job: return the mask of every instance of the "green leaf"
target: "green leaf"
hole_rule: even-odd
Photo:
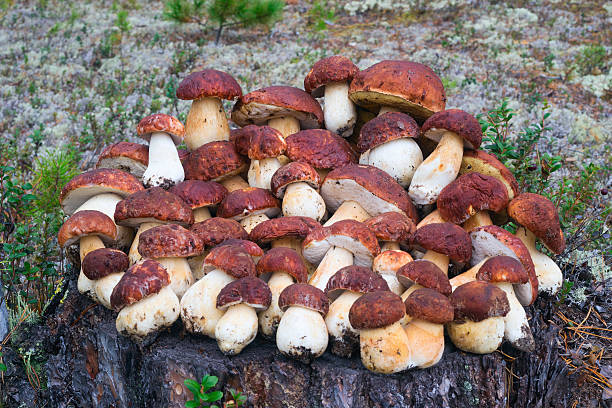
[[[223,397],[223,392],[219,391],[213,391],[213,392],[203,395],[203,396],[202,400],[206,402],[215,402],[221,400]]]
[[[203,387],[205,391],[215,386],[218,382],[218,377],[214,376],[205,375],[202,379],[202,387]]]
[[[185,402],[185,407],[188,408],[197,408],[201,406],[201,403],[198,401],[192,400],[190,400]]]
[[[196,396],[198,396],[200,392],[201,387],[199,383],[192,379],[184,379],[184,384],[188,389],[190,391]]]

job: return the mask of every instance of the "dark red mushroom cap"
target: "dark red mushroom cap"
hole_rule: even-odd
[[[494,177],[501,181],[507,188],[509,199],[512,199],[519,194],[519,188],[518,183],[510,170],[499,161],[495,155],[479,150],[465,150],[463,156],[461,166],[459,173],[460,175],[472,172],[477,172],[481,174]]]
[[[263,256],[264,252],[257,244],[253,242],[248,240],[229,238],[218,244],[217,246],[239,246],[249,254],[254,260],[256,263],[256,258]]]
[[[325,58],[316,62],[304,79],[304,89],[314,97],[318,98],[323,96],[323,87],[332,82],[350,82],[359,69],[349,58],[337,55]]]
[[[213,247],[231,238],[244,240],[248,239],[248,234],[240,224],[235,220],[218,217],[214,217],[209,219],[193,224],[190,230],[201,238],[206,247]]]
[[[303,283],[297,283],[288,286],[280,294],[278,303],[280,308],[283,312],[292,306],[300,306],[318,312],[325,317],[329,309],[329,300],[323,291],[313,286]]]
[[[421,133],[426,137],[437,142],[440,140],[444,132],[449,131],[455,133],[463,138],[465,147],[472,149],[476,149],[480,146],[482,139],[482,129],[477,119],[472,115],[460,109],[450,109],[435,113],[425,121],[421,129]]]
[[[183,258],[201,255],[204,250],[204,246],[203,242],[198,235],[178,225],[172,224],[167,224],[154,227],[145,231],[141,234],[139,239],[138,250],[141,255],[146,258],[155,258],[178,257]]]
[[[417,138],[419,134],[419,128],[415,120],[408,115],[400,112],[387,112],[369,121],[361,128],[357,145],[357,150],[361,153],[393,140],[404,138]]]
[[[219,245],[212,249],[206,257],[204,262],[205,266],[211,266],[221,270],[227,274],[237,279],[248,276],[256,276],[256,269],[255,264],[251,256],[242,246],[234,245]]]
[[[153,187],[146,190],[135,193],[125,198],[116,205],[114,217],[117,224],[132,227],[136,227],[145,222],[173,223],[185,226],[193,224],[194,218],[191,208],[180,198],[176,195],[159,187]]]
[[[419,288],[410,294],[404,303],[406,308],[406,313],[415,319],[423,320],[437,324],[445,324],[453,321],[454,315],[454,309],[449,298],[434,290],[426,288]]]
[[[403,265],[396,273],[398,279],[405,287],[409,287],[413,284],[417,284],[429,289],[435,290],[445,296],[449,296],[451,294],[452,290],[449,279],[443,271],[432,262],[427,260],[416,260]]]
[[[110,243],[117,238],[117,231],[116,226],[112,219],[102,212],[93,210],[83,210],[76,213],[66,220],[58,232],[58,244],[62,247],[66,247],[75,243],[83,237],[88,236],[98,236],[103,242]]]
[[[232,306],[242,303],[247,305],[258,311],[267,309],[270,305],[272,296],[271,292],[266,282],[256,277],[248,276],[231,282],[224,287],[219,293],[216,300],[216,307],[221,310],[225,310]]]
[[[276,197],[280,199],[283,198],[286,188],[290,183],[302,182],[306,183],[316,190],[318,190],[322,181],[317,171],[310,165],[304,162],[291,162],[277,169],[271,179],[271,190]]]
[[[389,326],[397,322],[405,316],[405,307],[401,297],[389,291],[376,291],[365,294],[355,301],[351,307],[349,313],[349,320],[353,328],[358,330],[379,328]]]
[[[350,291],[358,293],[365,293],[377,291],[389,291],[388,283],[378,274],[368,268],[355,265],[351,265],[339,269],[335,274],[331,276],[326,285],[325,292],[330,300],[334,300],[344,291]]]
[[[365,221],[365,223],[376,235],[378,240],[381,241],[405,243],[409,241],[416,230],[416,227],[414,222],[404,214],[397,212],[386,212]]]
[[[138,136],[145,140],[150,141],[151,134],[159,132],[166,133],[171,136],[175,144],[177,145],[181,143],[185,134],[185,129],[183,124],[176,118],[170,115],[159,113],[150,115],[142,119],[137,126],[137,132]]]
[[[170,279],[167,270],[158,262],[151,260],[145,260],[131,266],[122,277],[113,290],[110,299],[112,309],[119,310],[124,307],[135,303],[149,296],[157,293],[170,284]]]
[[[528,282],[528,274],[519,260],[509,256],[500,255],[489,258],[482,264],[476,275],[476,279],[493,283],[498,282],[504,282],[516,284],[520,284]]]
[[[435,223],[429,224],[417,229],[414,235],[414,242],[424,249],[429,250],[446,255],[455,262],[461,264],[465,263],[471,259],[472,251],[470,235],[462,228],[457,225],[448,223]]]
[[[276,218],[264,221],[258,224],[249,234],[250,240],[261,244],[265,244],[277,239],[288,237],[292,237],[300,239],[304,239],[313,229],[321,228],[321,224],[309,217],[291,216]]]
[[[108,248],[101,248],[89,252],[83,259],[82,265],[81,265],[83,273],[88,279],[97,280],[105,277],[111,274],[123,272],[127,270],[129,266],[129,260],[127,255],[120,250]]]
[[[244,159],[237,153],[235,145],[228,141],[216,141],[214,142],[206,143],[190,153],[190,154],[183,164],[185,172],[185,178],[193,180],[214,181],[220,181],[224,179],[238,174],[242,172],[247,168],[247,164]]]
[[[287,144],[282,134],[277,130],[269,126],[260,126],[250,135],[250,143],[247,154],[251,160],[259,160],[267,158],[277,157],[285,153],[287,146]]]
[[[186,180],[173,186],[168,190],[179,197],[194,210],[198,208],[216,205],[228,194],[227,190],[223,185],[211,181],[207,182],[199,180]]]
[[[257,264],[257,271],[258,275],[262,275],[272,273],[286,273],[293,277],[297,283],[305,283],[308,278],[308,271],[303,260],[297,252],[291,248],[279,247],[271,249],[263,255]]]
[[[504,316],[511,310],[505,292],[496,286],[484,281],[473,281],[457,287],[451,295],[450,300],[454,310],[454,316],[455,320],[463,320],[468,319],[475,322],[481,321],[491,317],[497,317]]]
[[[177,99],[188,100],[194,100],[207,97],[214,97],[227,100],[233,100],[242,96],[242,91],[240,86],[232,76],[224,72],[212,69],[204,69],[204,70],[192,73],[182,80],[177,89],[176,93]]]
[[[280,205],[277,199],[271,194],[269,190],[253,187],[238,189],[233,191],[228,194],[219,205],[217,212],[217,216],[225,218],[232,218],[236,220],[241,220],[251,215],[261,214],[265,214],[270,218],[274,217],[280,213]]]
[[[287,156],[293,161],[301,161],[307,163],[313,167],[319,169],[332,169],[351,164],[357,163],[358,159],[356,154],[353,149],[347,141],[333,132],[325,129],[310,129],[298,132],[287,137]]]
[[[148,164],[149,153],[148,155],[148,146],[142,144],[126,142],[119,142],[107,146],[100,154],[95,168],[113,168],[125,171],[132,174],[133,168],[136,164],[142,167],[146,167]]]

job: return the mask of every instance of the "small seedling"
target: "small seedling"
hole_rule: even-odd
[[[247,397],[240,392],[232,388],[229,391],[231,395],[231,400],[226,402],[224,405],[224,408],[235,408],[243,406],[243,405],[246,401]]]
[[[219,401],[223,398],[223,393],[220,391],[208,391],[211,389],[218,383],[218,377],[214,376],[205,375],[200,383],[192,379],[185,379],[184,384],[193,395],[193,400],[190,400],[185,403],[185,408],[196,408],[200,407],[215,408],[219,408],[219,406],[211,403]]]

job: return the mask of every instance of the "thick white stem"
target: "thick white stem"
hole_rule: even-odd
[[[170,279],[170,286],[180,300],[184,294],[194,282],[194,278],[190,266],[185,258],[170,257],[168,258],[156,258],[155,260],[164,266],[168,272]]]
[[[479,354],[487,354],[492,352],[500,346],[504,336],[505,325],[503,317],[492,317],[478,322],[467,320],[460,322],[451,322],[446,326],[448,335],[456,347],[464,351]]]
[[[521,227],[517,230],[516,235],[526,246],[530,254],[534,264],[535,270],[538,280],[538,288],[539,292],[545,292],[549,294],[556,294],[561,287],[563,280],[563,276],[562,272],[556,263],[549,257],[543,253],[537,250],[536,243],[535,244],[536,238],[534,234],[523,227]]]
[[[412,138],[397,139],[384,143],[366,151],[359,157],[359,163],[374,166],[384,171],[395,179],[402,187],[407,188],[410,184],[416,170],[423,161],[423,155],[417,143]]]
[[[278,349],[282,353],[306,362],[323,354],[327,347],[328,343],[328,332],[323,318],[320,313],[313,310],[298,306],[291,306],[284,313],[277,330],[276,335],[276,341]]]
[[[325,290],[328,280],[340,269],[346,266],[349,266],[353,264],[353,254],[349,251],[343,248],[337,247],[333,247],[327,251],[327,252],[310,279],[309,284],[323,290]]]
[[[259,313],[259,326],[262,334],[269,338],[274,338],[279,324],[283,314],[278,304],[278,300],[281,292],[288,286],[294,283],[294,279],[288,274],[280,272],[277,272],[272,274],[268,282],[268,285],[272,294],[271,303],[269,308]]]
[[[96,249],[105,248],[104,242],[97,236],[93,235],[91,236],[87,236],[80,238],[79,245],[81,263],[86,255]],[[77,288],[80,293],[88,295],[93,301],[98,301],[95,292],[95,286],[96,282],[95,280],[91,280],[85,276],[81,268],[77,282]]]
[[[348,219],[352,219],[361,222],[371,218],[370,214],[366,212],[361,205],[356,202],[352,201],[345,201],[336,211],[333,216],[328,219],[323,226],[329,226],[338,221]]]
[[[108,309],[112,309],[110,301],[110,297],[114,288],[120,280],[124,273],[125,272],[118,272],[106,276],[94,282],[95,282],[95,292],[98,302]]]
[[[250,187],[248,183],[241,177],[237,175],[236,175],[229,178],[221,180],[220,183],[221,184],[230,192],[241,189],[248,188]]]
[[[201,207],[194,210],[193,211],[194,218],[194,222],[201,222],[211,218],[211,215],[209,210],[208,207]]]
[[[483,226],[492,225],[493,223],[490,216],[488,211],[478,211],[478,212],[465,221],[462,226],[466,232],[470,232],[475,228]]]
[[[442,189],[455,180],[460,169],[463,153],[463,139],[454,132],[445,132],[439,142],[436,148],[429,157],[427,157],[417,169],[412,179],[409,190],[409,195],[416,204],[422,205],[434,203],[437,199]]]
[[[300,131],[300,125],[299,120],[291,116],[285,116],[283,117],[275,118],[268,120],[268,126],[269,126],[279,131],[285,138],[292,134],[296,133]]]
[[[523,307],[516,297],[512,284],[508,283],[494,283],[506,293],[510,307],[510,310],[504,318],[505,325],[504,338],[516,348],[520,350],[528,352],[533,351],[535,344],[530,328],[526,313]]]
[[[443,254],[430,250],[428,250],[425,254],[422,259],[430,261],[440,268],[448,276],[449,257]]]
[[[135,237],[130,248],[128,255],[130,266],[142,260],[142,257],[138,251],[139,239],[140,235],[145,231],[152,228],[164,224],[155,222],[148,222],[140,225]]]
[[[225,355],[234,355],[238,354],[249,344],[254,340],[257,334],[257,314],[253,308],[245,304],[240,303],[229,307],[223,316],[219,319],[215,328],[215,336],[219,348]]]
[[[357,118],[357,113],[355,105],[348,97],[349,84],[346,82],[331,82],[326,85],[324,91],[324,115],[326,128],[331,131],[343,137],[348,137],[353,133],[353,129]]]
[[[229,140],[229,125],[220,99],[212,97],[210,98],[203,98],[193,101],[185,123],[185,143],[190,151],[192,151],[209,142]]]
[[[332,340],[332,353],[343,356],[350,356],[357,347],[358,343],[359,334],[351,325],[349,319],[349,312],[352,305],[361,295],[361,293],[346,291],[331,303],[329,310],[325,318],[325,322],[330,336]]]
[[[150,135],[149,150],[149,161],[148,166],[143,176],[143,184],[148,187],[153,187],[157,186],[167,188],[184,180],[184,170],[178,155],[175,144],[171,136],[163,132],[157,132]]]
[[[443,223],[447,221],[442,218],[442,217],[437,209],[430,213],[426,216],[418,223],[416,228],[418,229],[426,225],[432,224],[435,223]]]
[[[377,116],[380,116],[384,114],[384,113],[393,112],[400,112],[400,110],[394,107],[388,106],[381,106],[379,110],[379,112]]]
[[[248,172],[248,182],[251,187],[255,187],[271,190],[271,179],[274,174],[282,165],[277,158],[266,158],[259,160],[252,160]]]
[[[286,191],[282,203],[282,211],[284,216],[306,216],[320,221],[324,216],[326,208],[324,200],[317,191],[313,189],[310,185],[304,182],[291,183],[286,187]]]
[[[259,224],[270,219],[266,216],[268,215],[262,214],[255,214],[257,215],[252,215],[245,218],[240,221],[240,223],[247,233],[249,233]]]
[[[412,351],[412,357],[411,366],[422,368],[430,367],[439,362],[443,354],[444,348],[444,326],[419,319],[413,319],[404,329],[408,339],[409,347]]]
[[[392,324],[392,325],[380,328],[360,330],[360,348],[362,364],[371,371],[386,374],[390,374],[399,372],[411,367],[412,353],[409,346],[408,338],[405,331],[398,321]]]

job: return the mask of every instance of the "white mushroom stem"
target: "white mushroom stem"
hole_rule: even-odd
[[[190,266],[185,258],[175,257],[166,257],[162,258],[156,258],[155,260],[165,267],[169,275],[170,281],[170,286],[180,300],[185,293],[194,282],[194,278]]]
[[[409,347],[408,337],[399,322],[392,323],[392,325],[380,328],[360,330],[360,351],[362,363],[369,370],[377,373],[390,374],[399,372],[411,367],[412,357],[412,352]]]
[[[328,344],[328,332],[323,318],[319,312],[300,306],[291,306],[285,312],[282,317],[276,333],[276,341],[279,351],[285,354],[299,359],[303,361],[308,361],[321,355],[325,352]]]
[[[149,144],[149,159],[148,166],[143,176],[143,183],[148,187],[158,186],[167,188],[184,180],[184,170],[179,158],[175,143],[169,134],[162,132],[156,132],[151,134]]]
[[[400,112],[400,110],[394,107],[388,106],[381,106],[380,108],[377,116],[380,116],[385,113],[392,112]]]
[[[240,219],[240,223],[247,233],[249,233],[259,224],[270,219],[266,216],[268,215],[262,213],[263,214],[257,214],[251,215],[241,220]]]
[[[325,202],[318,192],[305,182],[290,183],[286,188],[285,194],[282,203],[282,211],[284,216],[304,216],[312,218],[319,221],[323,218],[326,209]]]
[[[437,199],[442,189],[455,180],[460,169],[463,153],[463,139],[455,132],[444,132],[436,148],[422,163],[416,170],[412,179],[409,190],[409,195],[416,204],[422,205],[434,203]]]
[[[465,221],[462,225],[465,231],[470,232],[474,229],[478,227],[492,225],[493,223],[490,216],[488,211],[478,211],[478,212]]]
[[[366,211],[361,205],[356,202],[352,201],[345,201],[336,211],[332,217],[328,219],[324,226],[329,226],[338,221],[347,219],[351,219],[362,222],[372,217]]]
[[[85,210],[96,210],[105,214],[114,221],[114,214],[117,203],[123,199],[120,195],[112,193],[101,193],[103,194],[98,194],[92,197],[82,204],[74,213]],[[134,233],[131,228],[117,225],[117,243],[119,247],[124,248],[130,245],[134,237]]]
[[[269,126],[279,131],[285,138],[292,134],[296,133],[300,131],[300,124],[299,120],[291,116],[282,116],[284,117],[273,118],[268,121],[268,126]]]
[[[219,319],[215,328],[215,336],[219,348],[225,355],[235,355],[240,353],[247,345],[253,341],[257,334],[258,321],[256,312],[252,307],[241,303],[229,307],[223,316]]]
[[[561,287],[563,280],[563,275],[557,264],[549,257],[536,249],[536,236],[530,231],[521,226],[515,234],[526,246],[530,254],[534,264],[535,270],[538,280],[538,288],[540,292],[545,292],[551,294],[555,294]]]
[[[505,325],[504,338],[516,348],[525,351],[533,351],[535,344],[530,328],[526,313],[523,307],[517,298],[511,283],[494,282],[494,284],[506,293],[509,303],[510,309],[508,313],[504,318]]]
[[[139,240],[140,235],[144,232],[148,230],[157,226],[163,225],[162,223],[154,222],[147,222],[141,224],[135,236],[131,246],[128,254],[129,264],[133,265],[143,259],[138,250]]]
[[[224,179],[219,182],[230,192],[241,189],[248,188],[250,187],[248,183],[241,177],[237,175]]]
[[[271,179],[274,174],[282,165],[280,161],[277,158],[273,157],[257,160],[255,159],[251,160],[250,167],[248,171],[248,183],[251,187],[255,187],[271,190]]]
[[[100,237],[93,235],[91,236],[85,236],[79,239],[79,245],[80,258],[81,264],[86,255],[96,249],[105,248],[105,246]],[[96,281],[86,277],[81,268],[77,282],[77,288],[80,293],[88,295],[92,300],[97,301],[97,298],[95,292],[95,287]]]
[[[170,287],[166,286],[157,293],[147,297],[138,302],[123,308],[119,313],[116,320],[116,329],[119,333],[129,335],[136,338],[141,338],[149,334],[171,325],[176,321],[179,315],[179,303],[178,299]]]
[[[273,273],[268,281],[268,285],[272,294],[271,301],[269,308],[259,313],[259,324],[261,332],[263,335],[269,338],[274,338],[283,313],[278,304],[280,293],[287,287],[294,283],[294,279],[289,274],[280,272]]]
[[[425,260],[431,261],[447,275],[448,275],[449,258],[448,256],[431,250],[427,250],[422,259]]]
[[[404,288],[397,278],[397,271],[405,264],[413,261],[412,257],[406,252],[399,250],[390,250],[386,249],[381,251],[381,253],[373,259],[372,270],[380,275],[386,281],[390,291],[398,295],[402,294],[404,292]]]
[[[327,252],[310,279],[309,284],[324,291],[328,281],[339,269],[353,264],[353,254],[349,251],[340,247],[331,247]]]
[[[194,220],[194,222],[201,222],[211,218],[211,215],[209,210],[208,207],[201,207],[193,210]]]
[[[274,248],[279,247],[290,248],[294,250],[301,255],[302,253],[302,246],[301,242],[298,238],[290,237],[286,237],[278,239],[271,241],[271,247]]]
[[[219,319],[223,316],[224,312],[216,308],[216,300],[219,293],[225,286],[234,280],[231,276],[218,269],[214,269],[198,281],[187,290],[181,299],[180,304],[180,314],[187,331],[198,334],[202,334],[215,339],[215,329]]]
[[[191,107],[186,119],[185,126],[185,143],[190,151],[192,151],[207,143],[215,141],[224,141],[229,140],[230,131],[226,115],[220,99],[212,97],[193,100]]]
[[[475,265],[466,271],[450,279],[451,287],[453,291],[458,287],[462,285],[470,282],[476,280],[476,276],[482,265],[490,258],[485,258]]]
[[[355,105],[348,97],[349,83],[345,81],[343,82],[332,82],[327,84],[324,89],[324,115],[326,128],[331,131],[343,137],[348,137],[353,133],[353,129],[357,118],[357,111]]]
[[[325,322],[330,336],[334,342],[332,351],[336,354],[347,356],[353,351],[349,349],[357,342],[351,344],[349,338],[358,339],[358,333],[351,325],[349,319],[349,312],[352,305],[362,294],[350,291],[344,291],[341,295],[330,304],[329,310],[325,318]]]
[[[407,188],[410,184],[416,170],[423,161],[423,155],[417,143],[411,138],[403,138],[387,142],[368,150],[362,154],[359,159],[359,164],[365,164],[374,166],[384,171],[394,178],[402,187]]]
[[[414,319],[404,327],[408,339],[409,347],[412,351],[411,366],[422,368],[426,368],[434,365],[439,362],[443,354],[444,348],[444,326],[441,324],[437,324],[418,319]]]
[[[381,247],[381,253],[385,251],[394,250],[401,250],[401,249],[398,242],[390,241],[385,241]]]
[[[447,221],[442,218],[442,217],[437,209],[436,209],[423,218],[417,225],[416,228],[418,229],[426,225],[432,224],[435,223],[443,223]]]
[[[502,341],[504,336],[505,324],[503,317],[490,317],[479,322],[475,322],[468,319],[461,322],[452,322],[447,325],[447,332],[451,340],[456,347],[464,351],[479,354],[487,354],[492,352],[498,348]]]
[[[98,302],[108,309],[112,309],[110,301],[110,297],[114,288],[124,274],[124,272],[120,272],[116,273],[113,273],[95,281],[95,292]]]
[[[405,290],[401,295],[402,301],[405,302],[410,295],[412,293],[416,290],[424,287],[418,284],[413,284]],[[407,314],[405,314],[403,318],[400,320],[400,324],[404,327],[408,325],[413,319],[411,315]]]

